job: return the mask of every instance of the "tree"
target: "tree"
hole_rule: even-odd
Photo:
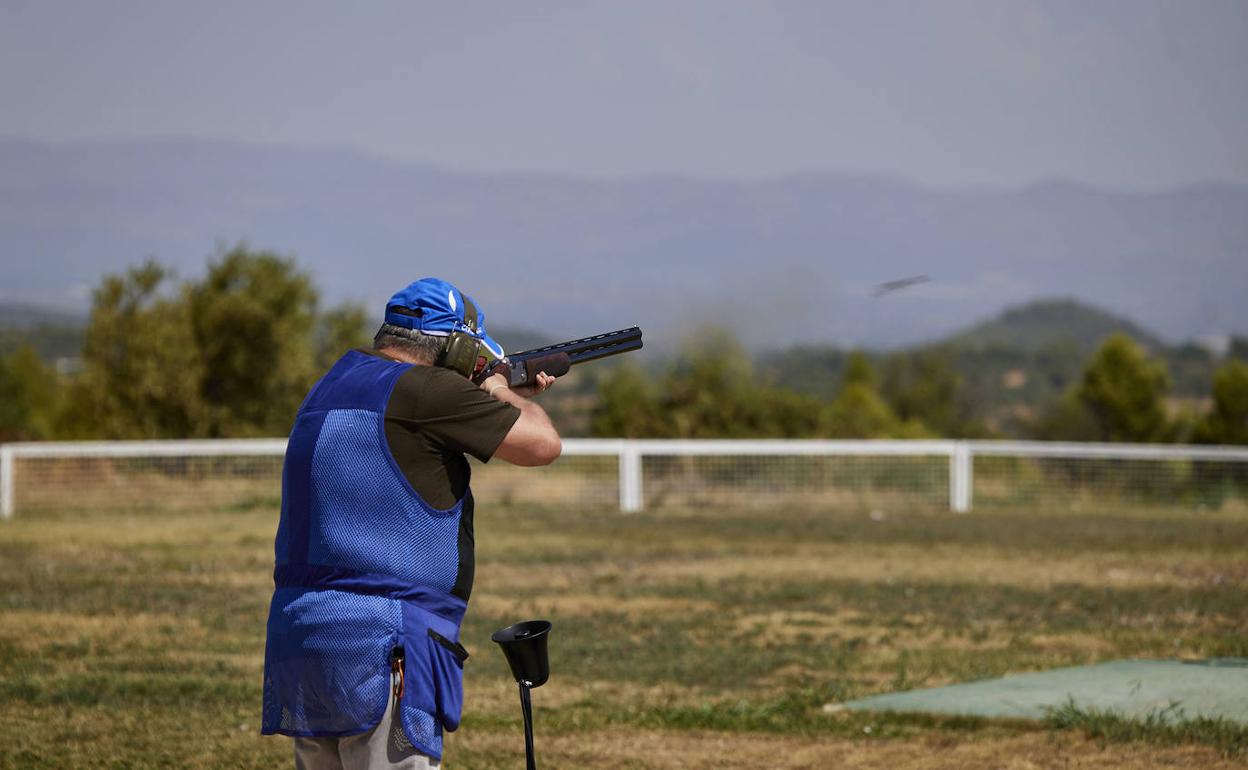
[[[749,428],[758,422],[747,392],[752,382],[752,370],[748,357],[735,340],[726,333],[709,329],[702,332],[699,339],[686,345],[677,365],[664,380],[661,413],[666,415],[672,427],[674,436],[685,438],[744,437],[751,432]]]
[[[949,364],[949,354],[933,350],[921,350],[915,352],[891,356],[886,363],[882,393],[899,419],[919,422],[943,436],[960,437],[984,432],[983,427],[973,424],[969,408],[958,400],[961,379]]]
[[[252,252],[240,245],[210,264],[204,281],[188,286],[190,324],[202,368],[199,392],[205,413],[199,432],[206,437],[285,434],[315,372],[313,341],[317,294],[308,275],[297,270],[293,261],[268,252]]]
[[[656,391],[644,373],[633,365],[626,364],[615,368],[611,374],[599,381],[599,403],[592,418],[592,431],[595,436],[637,438],[664,435],[657,418],[659,411]]]
[[[1047,407],[1031,427],[1033,437],[1043,440],[1087,441],[1096,441],[1102,438],[1101,427],[1092,411],[1080,398],[1075,389],[1071,388]]]
[[[58,385],[56,372],[44,363],[32,346],[22,345],[10,354],[0,358],[0,440],[32,440],[48,438],[52,432],[54,411],[57,403]]]
[[[1227,353],[1227,358],[1248,362],[1248,336],[1232,335]]]
[[[828,427],[830,435],[841,438],[867,438],[910,437],[924,434],[922,427],[914,421],[902,422],[875,389],[876,376],[868,357],[863,352],[854,352],[848,360],[843,386],[828,410]]]
[[[1199,443],[1248,445],[1248,364],[1238,360],[1230,360],[1220,367],[1215,375],[1213,386],[1213,405],[1211,411],[1200,420],[1195,431],[1195,440]]]
[[[839,438],[870,438],[893,437],[899,434],[900,422],[882,398],[873,390],[859,383],[851,383],[845,385],[831,405],[829,415],[830,435]]]
[[[877,385],[875,371],[867,355],[860,351],[855,351],[850,354],[846,364],[846,369],[843,381],[843,386],[859,385],[874,390]]]
[[[832,404],[808,394],[760,383],[744,351],[732,337],[721,331],[707,330],[700,333],[665,376],[652,382],[640,370],[623,366],[599,384],[599,405],[594,415],[593,430],[597,436],[704,438],[924,437],[930,434],[916,421],[899,420],[875,389],[875,373],[866,354],[854,353],[846,363],[844,382],[836,399]]]
[[[59,422],[62,433],[73,437],[140,438],[283,435],[316,373],[313,342],[317,327],[317,293],[308,276],[298,270],[292,260],[238,246],[210,262],[204,279],[174,285],[170,271],[151,260],[118,276],[107,276],[95,292],[83,353],[83,371],[75,380]],[[333,326],[346,326],[345,314],[334,318]]]
[[[86,438],[160,438],[193,436],[203,417],[198,395],[203,369],[186,306],[186,291],[166,291],[170,272],[151,260],[118,276],[107,276],[94,292],[93,307],[83,350],[83,371],[74,383],[59,421],[63,435]]]
[[[1126,334],[1115,334],[1108,338],[1091,358],[1076,389],[1077,398],[1091,411],[1097,427],[1097,439],[1109,441],[1157,441],[1167,437],[1168,425],[1163,402],[1170,382],[1164,363],[1151,359]]]
[[[333,308],[323,314],[319,320],[316,344],[317,371],[325,371],[340,357],[350,349],[369,346],[371,342],[370,317],[361,305],[349,303],[344,303]]]
[[[594,434],[601,436],[700,438],[804,437],[822,435],[826,428],[826,405],[817,398],[758,383],[747,355],[731,336],[720,330],[704,329],[686,346],[676,365],[654,383],[639,370],[627,366],[617,369],[614,376],[600,381],[599,404],[593,419]]]

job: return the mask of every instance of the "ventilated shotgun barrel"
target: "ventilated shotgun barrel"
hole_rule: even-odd
[[[566,374],[572,365],[636,350],[643,347],[642,332],[638,326],[510,354],[505,358],[510,367],[509,382],[512,387],[528,384],[535,381],[538,373],[543,372],[556,377]]]

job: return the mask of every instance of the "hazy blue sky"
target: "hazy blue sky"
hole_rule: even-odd
[[[54,140],[172,134],[352,148],[381,156],[483,170],[535,170],[609,176],[658,172],[753,178],[802,171],[841,170],[889,173],[936,185],[1015,184],[1059,177],[1130,189],[1152,189],[1212,178],[1248,182],[1248,1],[960,0],[893,2],[457,2],[233,2],[0,0],[0,134]]]

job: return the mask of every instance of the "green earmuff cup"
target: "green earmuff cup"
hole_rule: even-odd
[[[447,339],[440,365],[458,372],[464,376],[471,378],[474,373],[482,344],[480,340],[468,334],[460,332],[453,332]]]

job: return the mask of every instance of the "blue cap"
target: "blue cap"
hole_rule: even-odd
[[[486,334],[485,317],[472,299],[448,282],[435,278],[423,278],[412,283],[392,296],[386,306],[385,323],[417,331],[434,336],[447,336],[456,331],[465,333],[479,340],[498,358],[504,358],[504,348]],[[402,308],[412,313],[395,312],[395,308]]]

